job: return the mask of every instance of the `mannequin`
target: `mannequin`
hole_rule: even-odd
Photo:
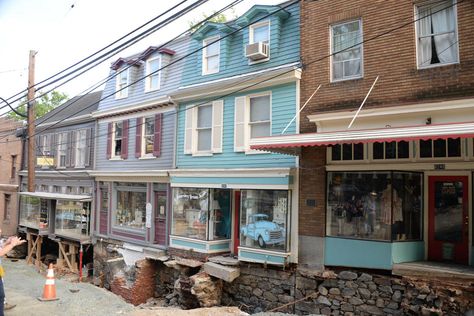
[[[398,241],[399,240],[404,240],[405,238],[403,223],[403,215],[402,200],[398,195],[396,190],[394,190],[393,195],[393,225],[394,235],[395,233],[399,236],[396,236]]]

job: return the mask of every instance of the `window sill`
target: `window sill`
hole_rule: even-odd
[[[142,160],[147,160],[155,159],[159,158],[152,155],[144,155],[146,156],[142,156],[137,159]]]
[[[115,98],[116,100],[123,99],[127,98],[128,96],[129,95],[125,96],[115,96]]]
[[[75,166],[74,169],[85,169],[85,166]]]
[[[347,78],[337,79],[331,79],[330,82],[332,84],[342,83],[344,82],[358,80],[364,79],[363,75],[359,75],[361,76]]]
[[[210,75],[214,74],[218,74],[219,72],[220,71],[217,71],[213,72],[202,72],[202,76]]]
[[[144,93],[148,93],[155,92],[160,90],[160,87],[153,89],[146,89],[145,88]]]
[[[262,63],[266,62],[270,60],[270,57],[268,57],[258,60],[256,60],[254,61],[249,58],[248,57],[249,61],[248,59],[248,65],[253,65]]]
[[[461,63],[458,61],[450,63],[442,63],[434,64],[426,66],[422,66],[417,65],[417,70],[420,71],[431,69],[435,69],[444,67],[449,66],[459,65]]]
[[[192,156],[195,157],[206,157],[213,156],[213,153],[211,152],[196,152],[198,153],[193,153]]]
[[[123,158],[119,157],[111,157],[111,158],[107,160],[112,161],[120,161],[125,160]]]

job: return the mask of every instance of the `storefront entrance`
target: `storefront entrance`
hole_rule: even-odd
[[[428,259],[435,261],[443,261],[464,264],[468,264],[469,215],[468,214],[468,195],[469,189],[467,176],[429,176],[429,215],[428,238]]]
[[[154,210],[155,208],[155,231],[154,242],[161,245],[166,245],[166,217],[167,211],[166,207],[167,207],[167,191],[155,191],[155,195],[154,199],[155,205]]]

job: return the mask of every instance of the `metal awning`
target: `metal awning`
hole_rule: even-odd
[[[390,127],[374,129],[348,130],[328,132],[312,133],[288,135],[274,136],[257,138],[250,140],[250,148],[256,150],[268,151],[296,155],[301,147],[316,146],[324,146],[348,143],[364,143],[418,140],[458,138],[467,138],[474,137],[474,122],[466,122],[462,123],[435,124],[415,126],[397,127]]]
[[[60,193],[40,192],[19,192],[20,195],[47,199],[63,200],[74,201],[85,202],[92,201],[92,196],[86,195],[80,195],[64,194]]]

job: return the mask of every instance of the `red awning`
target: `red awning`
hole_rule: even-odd
[[[250,148],[256,150],[270,151],[284,153],[295,154],[294,149],[302,147],[313,146],[323,146],[347,143],[366,143],[381,142],[437,139],[458,138],[469,138],[474,137],[474,122],[459,123],[435,124],[428,125],[399,127],[390,127],[374,129],[352,130],[348,130],[328,132],[312,133],[264,137],[252,139],[250,143]]]

